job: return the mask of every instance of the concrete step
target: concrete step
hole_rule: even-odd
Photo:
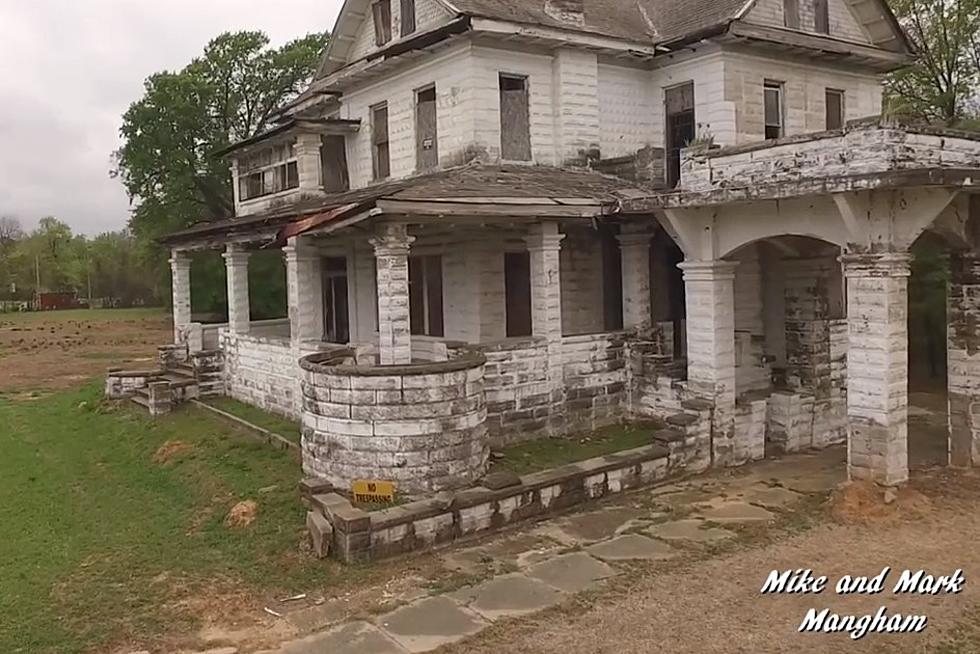
[[[139,388],[134,391],[133,397],[140,397],[148,401],[149,396],[149,392],[148,388],[144,387],[143,388]]]
[[[149,409],[149,402],[148,398],[138,394],[131,396],[131,401],[143,407],[144,408]]]
[[[158,380],[170,382],[172,386],[184,387],[194,385],[198,382],[194,377],[190,376],[190,377],[178,372],[170,371],[161,376]]]

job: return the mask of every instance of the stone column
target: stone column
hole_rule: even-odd
[[[290,340],[293,345],[311,341],[316,342],[322,340],[324,331],[323,318],[324,320],[321,263],[319,252],[303,237],[292,237],[283,249],[286,267],[288,312],[290,324]]]
[[[951,276],[948,289],[947,338],[949,440],[949,465],[956,467],[980,466],[980,328],[980,252],[954,253],[950,260]]]
[[[381,226],[370,243],[374,247],[377,271],[379,356],[381,365],[411,364],[411,340],[408,263],[408,255],[411,243],[416,239],[408,235],[406,224],[387,224]]]
[[[712,458],[715,465],[728,465],[733,461],[734,451],[735,377],[735,339],[734,284],[736,263],[719,260],[707,261],[689,261],[678,265],[684,273],[686,294],[688,370],[688,388],[697,395],[712,402],[714,406],[712,421]]]
[[[617,237],[620,244],[622,273],[623,307],[623,324],[626,329],[649,326],[651,322],[650,263],[651,235],[645,232],[634,232],[626,231]]]
[[[560,271],[560,245],[564,235],[559,232],[557,222],[547,222],[531,226],[526,237],[529,259],[531,294],[532,335],[546,342],[548,377],[552,407],[564,403],[564,384],[562,358],[562,317]],[[558,418],[561,412],[554,412],[549,422],[551,431],[559,430]]]
[[[297,139],[293,149],[297,160],[297,169],[299,188],[305,195],[322,194],[321,151],[321,138],[319,134],[300,134]]]
[[[181,342],[181,334],[192,321],[191,302],[191,258],[185,251],[172,250],[170,261],[172,276],[172,293],[174,336],[175,344]]]
[[[229,244],[223,256],[226,263],[227,296],[229,331],[236,334],[247,334],[250,329],[251,321],[249,296],[248,263],[249,254],[241,245]]]
[[[847,284],[848,344],[847,366],[848,469],[851,480],[869,480],[888,485],[904,483],[908,478],[907,433],[908,370],[908,281],[910,256],[906,253],[847,254],[841,257]]]

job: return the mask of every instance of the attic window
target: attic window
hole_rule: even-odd
[[[827,34],[830,32],[829,25],[829,5],[828,0],[814,0],[814,28],[816,32]]]
[[[412,33],[416,30],[416,15],[415,0],[401,0],[400,5],[401,17],[400,15],[401,25],[400,32],[402,36],[406,36]]]
[[[375,32],[376,45],[381,46],[391,41],[392,37],[391,9],[390,0],[380,0],[372,5],[373,17]]]
[[[799,0],[784,0],[784,23],[787,28],[795,29],[799,29],[800,25],[800,21]]]

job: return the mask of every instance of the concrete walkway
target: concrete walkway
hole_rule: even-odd
[[[626,495],[613,503],[536,524],[473,546],[450,548],[439,555],[444,565],[483,582],[433,596],[418,597],[389,612],[370,619],[349,622],[262,654],[396,654],[427,652],[474,635],[494,623],[548,609],[581,592],[596,589],[639,562],[654,565],[692,549],[700,549],[739,538],[739,525],[765,525],[792,509],[805,494],[829,491],[846,479],[842,450],[838,448],[815,454],[796,455],[777,461],[767,461],[733,472],[723,471]]]

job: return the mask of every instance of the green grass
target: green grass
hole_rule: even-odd
[[[612,426],[590,433],[561,438],[541,439],[519,444],[500,450],[503,457],[495,460],[494,467],[508,469],[519,475],[523,475],[621,451],[652,444],[652,433],[662,425],[651,422]]]
[[[299,554],[306,516],[295,490],[301,471],[289,455],[243,437],[235,428],[202,410],[185,409],[154,421],[133,407],[102,404],[100,384],[94,383],[79,390],[52,394],[39,401],[16,400],[0,395],[0,601],[0,653],[65,654],[107,650],[110,643],[129,638],[150,648],[165,633],[194,633],[197,619],[193,610],[173,600],[182,594],[207,593],[225,584],[257,593],[299,593],[354,572]],[[229,508],[243,499],[255,499],[260,506],[257,520],[246,530],[231,530],[223,524]],[[193,447],[165,463],[153,462],[154,454],[163,443],[175,439]]]
[[[299,443],[300,439],[300,423],[263,410],[226,396],[218,397],[208,398],[204,401],[210,405],[260,427],[277,434],[291,441]]]
[[[130,320],[165,318],[169,314],[165,308],[157,307],[141,308],[109,309],[79,309],[56,311],[22,312],[6,312],[0,313],[0,324],[9,323],[16,325],[42,323],[57,323],[73,321],[97,323]]]

